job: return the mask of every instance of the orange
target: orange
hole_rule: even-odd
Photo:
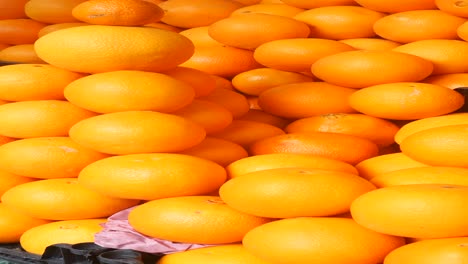
[[[60,179],[49,179],[30,182],[15,186],[5,192],[1,198],[3,204],[17,211],[36,218],[54,220],[71,220],[107,217],[117,212],[136,205],[140,201],[127,199],[113,198],[91,190],[80,184],[76,178],[62,178]]]
[[[81,21],[91,24],[117,26],[142,26],[151,23],[160,21],[164,14],[164,10],[156,4],[147,1],[137,0],[121,0],[117,1],[109,0],[89,0],[79,4],[72,9],[72,13],[73,17],[80,21]]]
[[[42,255],[48,246],[61,243],[70,244],[74,244],[90,242],[94,242],[94,235],[102,230],[102,226],[100,226],[106,222],[106,219],[88,219],[84,220],[78,220],[58,221],[38,226],[30,229],[23,234],[20,239],[21,247],[26,251],[33,254]]]
[[[280,70],[299,72],[309,72],[312,64],[319,59],[326,56],[347,51],[355,50],[351,46],[334,40],[315,38],[295,38],[293,39],[285,39],[270,41],[259,46],[254,53],[254,57],[258,62],[267,67]]]
[[[355,1],[353,0],[319,0],[315,1],[303,0],[282,0],[281,2],[285,3],[285,4],[297,7],[306,9],[310,9],[327,6],[339,6],[352,5],[356,5]]]
[[[70,83],[84,76],[84,75],[45,64],[14,64],[0,67],[0,99],[10,101],[48,100],[60,99],[64,99],[64,88]]]
[[[435,6],[434,0],[399,0],[393,1],[367,0],[355,0],[358,4],[364,7],[369,9],[387,13],[394,13],[415,10],[436,9],[436,4]]]
[[[411,185],[401,185],[381,188],[364,194],[354,200],[351,206],[351,213],[353,218],[356,222],[364,227],[380,233],[406,237],[423,238],[440,238],[462,236],[467,236],[468,232],[466,219],[468,212],[462,209],[468,201],[468,186],[451,185],[441,184],[415,184]]]
[[[462,1],[456,0],[435,0],[435,4],[437,8],[449,14],[451,14],[459,17],[468,18],[468,6],[466,1],[460,0]]]
[[[125,111],[105,114],[82,120],[71,127],[69,133],[70,137],[79,144],[103,153],[122,155],[127,154],[157,152],[175,152],[184,150],[196,145],[202,141],[205,137],[206,133],[203,127],[190,120],[176,115],[150,111]]]
[[[374,23],[373,27],[376,34],[383,38],[402,43],[407,43],[420,40],[431,39],[458,39],[457,28],[466,21],[466,19],[452,15],[439,10],[414,10],[412,11],[401,12],[385,16]]]
[[[351,202],[361,195],[375,189],[374,185],[355,174],[334,171],[315,169],[298,168],[279,168],[252,172],[229,180],[220,187],[219,193],[221,198],[228,206],[245,213],[258,216],[272,218],[287,218],[311,216],[331,216],[348,212]]]
[[[224,167],[240,159],[248,157],[247,151],[240,145],[236,143],[226,140],[218,138],[210,137],[206,137],[202,142],[195,146],[179,153],[198,157],[213,161],[220,165]]]
[[[184,30],[180,32],[180,34],[190,39],[196,47],[211,46],[220,46],[224,45],[215,40],[208,34],[208,30],[209,26],[201,26],[199,27],[195,27],[187,29]]]
[[[170,0],[160,3],[159,5],[165,12],[165,14],[161,21],[167,24],[183,28],[191,28],[203,26],[207,26],[217,21],[227,17],[235,10],[243,6],[244,5],[236,1],[224,0],[200,0],[196,1],[188,0]]]
[[[376,85],[361,89],[351,95],[349,99],[349,103],[351,107],[360,112],[369,115],[381,118],[403,120],[412,120],[442,115],[450,113],[462,107],[464,103],[464,99],[463,95],[451,89],[442,86],[431,84],[416,82],[401,82],[399,83],[392,83]],[[444,97],[444,101],[439,99]]]
[[[278,4],[284,4],[284,2],[280,0],[262,0],[258,3],[265,4],[269,4],[273,3]]]
[[[239,73],[261,67],[261,66],[254,58],[253,51],[229,46],[200,46],[196,48],[192,57],[186,61],[180,64],[180,66],[197,69],[205,72],[209,74],[217,75],[223,77],[231,78]]]
[[[179,33],[179,32],[183,31],[180,28],[165,24],[166,23],[160,22],[153,22],[155,23],[150,23],[143,26],[148,27],[150,27],[162,29]]]
[[[311,36],[318,38],[334,39],[336,40],[354,38],[361,38],[374,37],[376,34],[373,29],[373,25],[376,21],[385,16],[385,13],[378,12],[358,6],[328,6],[324,7],[318,7],[304,11],[294,16],[295,19],[307,23],[311,28]]]
[[[468,241],[468,237],[461,237],[459,238],[433,239],[409,244],[396,249],[386,256],[384,263],[387,264],[401,264],[424,263],[430,264],[443,263],[462,263],[468,257],[467,254],[466,248]]]
[[[223,130],[230,125],[233,119],[232,113],[224,107],[216,103],[210,101],[195,99],[190,104],[175,112],[173,114],[183,117],[194,122],[198,124],[204,128],[207,134],[211,135],[211,134],[219,132]]]
[[[0,238],[0,243],[16,243],[20,241],[20,237],[28,230],[34,227],[48,223],[50,221],[31,217],[13,210],[1,203],[0,204],[0,229],[1,233]]]
[[[362,161],[354,166],[358,171],[360,176],[366,179],[370,180],[377,176],[382,174],[405,169],[420,167],[427,167],[428,165],[414,160],[409,157],[400,151],[396,153],[386,154],[373,157]]]
[[[264,91],[273,87],[286,84],[302,82],[309,82],[313,81],[313,78],[299,73],[284,71],[271,68],[259,68],[244,72],[237,75],[232,78],[232,84],[235,88],[237,90],[245,94],[252,95],[259,95]]]
[[[12,45],[4,44],[0,44],[0,51],[6,48],[11,46]]]
[[[462,87],[468,87],[468,73],[455,73],[451,74],[443,74],[431,76],[423,80],[423,82],[434,84],[446,87],[452,89],[454,89]]]
[[[252,255],[240,244],[234,243],[236,244],[222,245],[218,245],[179,252],[163,256],[156,264],[172,264],[193,263],[216,264],[222,263],[225,264],[271,264]]]
[[[262,0],[235,0],[233,1],[238,2],[244,5],[252,5],[257,4]]]
[[[226,169],[229,178],[233,178],[259,171],[286,168],[302,168],[306,170],[326,170],[345,173],[348,174],[358,174],[356,169],[350,164],[337,160],[316,155],[312,155],[291,153],[274,153],[270,154],[266,154],[250,156],[233,162],[226,167]]]
[[[456,114],[451,114],[439,116],[425,118],[417,120],[412,121],[402,126],[395,136],[395,141],[400,144],[401,144],[404,139],[416,133],[421,131],[438,127],[448,126],[455,125],[461,125],[468,124],[468,113],[454,113]]]
[[[19,45],[14,45],[1,50],[0,51],[0,61],[13,62],[17,63],[40,64],[46,63],[38,57],[34,49],[33,44],[21,44]]]
[[[223,88],[216,88],[213,92],[206,96],[198,98],[200,99],[216,103],[230,111],[234,118],[238,118],[246,114],[249,110],[249,103],[247,100],[246,96],[236,91],[230,90]]]
[[[233,209],[227,205],[218,196],[182,196],[156,200],[148,202],[137,207],[130,212],[128,220],[130,225],[138,232],[148,236],[170,241],[201,244],[224,244],[240,242],[246,233],[254,228],[270,221],[270,219],[258,217],[243,213]]]
[[[25,6],[25,12],[27,16],[34,20],[46,23],[52,24],[72,22],[77,22],[78,20],[72,16],[72,9],[76,6],[86,1],[87,0],[30,0]]]
[[[258,3],[260,4],[249,5],[238,9],[231,13],[231,16],[236,15],[240,15],[252,13],[259,13],[282,16],[291,17],[305,10],[304,9],[296,7],[289,5],[274,3],[268,4],[262,3]]]
[[[33,44],[38,38],[38,33],[46,24],[30,19],[5,19],[0,21],[0,43],[15,45],[24,44]]]
[[[371,180],[372,183],[379,188],[397,185],[420,184],[442,184],[459,185],[468,186],[468,168],[428,166],[426,167],[418,167],[399,170],[378,175]]]
[[[211,77],[215,79],[216,87],[216,89],[220,88],[230,90],[234,90],[234,88],[232,84],[231,80],[230,80],[226,78],[215,75],[211,75]]]
[[[73,27],[84,26],[90,25],[90,24],[82,22],[66,22],[68,23],[64,23],[52,24],[44,27],[38,32],[38,36],[39,38],[49,33],[59,30]]]
[[[160,71],[173,68],[191,57],[194,51],[194,47],[190,40],[180,34],[166,30],[147,27],[132,27],[92,25],[88,26],[67,28],[47,34],[35,42],[34,47],[39,57],[48,63],[52,65],[73,71],[92,73],[121,70],[137,70]]]
[[[246,120],[260,122],[275,126],[282,129],[286,127],[291,121],[287,119],[283,118],[267,113],[262,110],[256,109],[250,109],[246,114],[238,118],[238,119],[242,120]]]
[[[301,217],[297,218],[284,219],[265,224],[248,232],[243,240],[243,244],[247,251],[260,258],[273,263],[284,264],[307,264],[311,263],[330,264],[344,263],[351,264],[370,264],[381,263],[388,253],[404,244],[403,238],[381,234],[362,227],[349,218],[324,217]]]
[[[224,129],[216,133],[211,134],[212,137],[219,138],[237,143],[245,148],[249,148],[251,145],[260,140],[274,136],[286,134],[282,129],[272,125],[260,122],[245,120],[234,120]]]
[[[311,68],[312,73],[321,80],[337,85],[354,88],[362,88],[374,85],[399,82],[414,82],[419,81],[429,76],[432,72],[434,67],[430,61],[410,54],[406,54],[388,50],[382,51],[356,50],[358,51],[352,51],[344,52],[327,56],[316,61]],[[395,50],[402,46],[398,46]]]
[[[394,143],[394,137],[400,127],[387,120],[363,114],[324,114],[322,115],[314,116],[293,121],[285,129],[286,132],[291,133],[324,132],[340,133],[352,135],[368,139],[376,143],[379,147],[384,146],[388,146]]]
[[[26,18],[26,15],[24,11],[24,8],[25,4],[30,0],[18,0],[14,1],[8,0],[4,0],[0,1],[0,10],[2,10],[1,14],[0,15],[0,20]]]
[[[188,84],[162,73],[158,73],[139,71],[123,70],[93,74],[74,81],[67,85],[64,91],[65,98],[72,103],[84,109],[99,113],[108,113],[124,111],[141,110],[149,110],[161,112],[172,112],[182,108],[189,104],[193,101],[195,94],[194,89]]]
[[[195,92],[195,97],[199,97],[209,95],[216,87],[216,80],[209,74],[199,70],[191,68],[183,67],[177,67],[162,73],[186,83],[192,87]]]
[[[464,23],[460,26],[458,27],[457,32],[458,36],[462,39],[466,41],[468,38],[468,23],[464,22],[466,23]]]
[[[226,179],[226,173],[223,167],[210,160],[193,156],[183,154],[165,153],[150,153],[148,154],[138,154],[118,156],[111,157],[97,161],[89,165],[82,170],[78,178],[79,183],[90,189],[109,196],[131,199],[154,200],[169,197],[179,196],[200,195],[212,192],[218,189]]]
[[[278,70],[270,68],[260,68],[244,72],[242,72],[232,78],[232,85],[239,91],[245,94],[252,95],[258,95],[267,90],[276,86],[292,83],[305,82],[311,82],[315,79],[300,73]]]
[[[465,52],[468,52],[468,43],[465,41],[457,40],[435,39],[428,39],[426,40],[422,40],[416,41],[402,45],[393,49],[393,51],[404,53],[417,56],[433,63],[434,67],[432,75],[455,73],[462,73],[468,71],[468,62],[464,56]]]
[[[234,47],[253,50],[262,44],[275,40],[297,38],[305,38],[309,36],[310,30],[308,25],[290,17],[260,13],[248,13],[246,14],[232,16],[220,20],[210,25],[208,29],[209,35],[215,40],[223,44]]]
[[[362,161],[378,155],[378,146],[370,140],[350,135],[325,132],[309,132],[307,133],[290,133],[283,135],[274,136],[256,141],[250,148],[251,155],[256,155],[274,153],[290,153],[309,154],[321,156],[346,162],[354,165]]]
[[[400,145],[402,152],[408,156],[418,161],[435,166],[443,166],[468,167],[468,163],[464,157],[467,150],[467,144],[464,136],[468,130],[468,124],[461,124],[459,125],[453,125],[430,128],[410,135],[403,139]]]
[[[400,43],[385,39],[377,38],[354,38],[350,39],[338,40],[341,42],[347,44],[352,47],[358,50],[382,51],[386,50],[390,50],[401,45]]]
[[[95,116],[96,114],[78,107],[66,101],[54,100],[39,100],[37,101],[30,101],[14,102],[0,105],[0,135],[16,138],[50,137],[59,136],[67,136],[70,128],[78,122],[85,119]]]
[[[17,140],[0,146],[0,161],[1,159],[0,169],[6,172],[27,177],[36,178],[66,178],[77,177],[80,171],[89,164],[108,156],[84,147],[74,142],[69,137],[39,137]]]
[[[287,118],[295,119],[330,113],[348,113],[355,112],[348,103],[349,98],[356,90],[335,85],[323,82],[303,82],[290,84],[280,85],[269,89],[260,94],[258,98],[258,104],[262,110],[268,113],[282,117]]]
[[[17,185],[29,182],[35,181],[36,179],[21,176],[9,173],[4,171],[0,171],[0,197],[8,190],[13,187]]]

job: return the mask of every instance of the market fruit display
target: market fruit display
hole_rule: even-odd
[[[468,201],[468,119],[465,94],[468,87],[468,8],[463,1],[441,0],[319,0],[54,0],[0,1],[0,232],[0,243],[18,243],[25,252],[41,256],[49,245],[92,242],[105,246],[101,235],[137,250],[135,236],[161,244],[184,245],[185,249],[150,250],[162,254],[158,264],[407,264],[459,264],[468,262],[465,249],[468,239],[466,205]],[[106,225],[124,212],[126,220],[119,219],[132,235],[113,238]]]

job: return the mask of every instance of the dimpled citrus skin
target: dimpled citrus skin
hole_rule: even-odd
[[[415,243],[411,243],[401,247],[391,252],[384,260],[384,264],[412,264],[416,263],[435,264],[443,263],[462,264],[467,259],[468,255],[467,247],[468,243],[468,237],[458,237],[456,238],[435,239],[420,241]]]
[[[224,168],[212,161],[206,159],[188,155],[171,153],[149,153],[147,154],[139,154],[116,156],[100,160],[89,165],[81,171],[78,177],[78,181],[88,188],[113,197],[119,197],[132,199],[153,200],[167,197],[193,195],[203,194],[213,192],[223,184],[226,179],[226,173]]]
[[[41,219],[58,220],[91,219],[93,218],[108,217],[122,210],[129,208],[138,204],[138,200],[114,198],[110,197],[89,189],[79,183],[76,178],[61,178],[59,179],[49,179],[30,182],[18,185],[10,189],[2,195],[1,200],[5,205],[27,215]]]
[[[164,74],[151,72],[122,70],[89,75],[74,81],[67,85],[64,92],[65,96],[69,101],[78,106],[91,111],[99,113],[106,113],[135,110],[149,110],[161,112],[171,112],[179,109],[191,103],[195,95],[194,89],[190,85]]]
[[[94,73],[119,70],[137,70],[160,71],[170,69],[189,59],[193,55],[194,47],[189,39],[177,33],[161,29],[146,27],[133,27],[92,25],[90,26],[69,28],[49,33],[35,42],[34,47],[39,57],[51,65],[77,72]]]
[[[38,179],[77,177],[82,168],[91,163],[108,156],[77,144],[68,137],[35,137],[37,138],[20,139],[0,146],[0,170],[14,174]]]
[[[13,209],[6,206],[2,203],[0,203],[0,243],[17,243],[24,232],[33,227],[48,223],[50,221],[41,219],[28,216],[24,214],[18,212]]]
[[[23,234],[20,239],[21,246],[28,252],[35,254],[42,255],[47,246],[59,243],[75,244],[89,242],[94,242],[94,235],[103,229],[102,224],[106,222],[106,219],[86,219],[84,220],[76,220],[58,221],[38,226],[30,229]]]
[[[263,217],[278,218],[286,218],[306,216],[331,216],[347,212],[352,201],[361,195],[375,189],[374,185],[357,175],[341,172],[316,169],[305,169],[300,168],[280,168],[253,172],[232,179],[223,184],[219,191],[220,197],[231,207],[242,212]]]
[[[356,222],[364,227],[380,233],[406,237],[419,238],[441,238],[467,236],[468,234],[467,228],[468,224],[466,220],[468,216],[468,212],[464,209],[468,200],[468,186],[440,184],[414,184],[410,185],[400,185],[381,188],[366,193],[355,199],[351,205],[351,215]]]
[[[202,244],[226,244],[240,242],[246,233],[253,228],[260,226],[271,221],[271,219],[246,214],[238,211],[228,206],[217,196],[182,196],[153,200],[148,202],[137,207],[130,212],[128,219],[130,225],[139,232],[148,236],[178,242]]]
[[[220,245],[178,252],[166,255],[157,262],[157,264],[181,264],[185,263],[200,264],[217,264],[221,263],[226,264],[271,264],[252,255],[240,244],[234,243],[236,244]]]
[[[10,101],[44,100],[64,99],[64,88],[71,82],[84,76],[83,74],[72,72],[49,65],[45,64],[14,64],[1,67],[0,70],[0,99]]]
[[[386,255],[394,249],[404,245],[404,238],[391,236],[375,232],[359,225],[351,219],[334,217],[298,217],[296,218],[282,219],[268,223],[253,229],[244,236],[243,244],[247,251],[260,258],[276,264],[309,264],[313,263],[328,264],[372,264],[381,263]]]
[[[69,134],[71,139],[84,146],[108,154],[127,154],[157,152],[175,152],[184,150],[196,145],[202,141],[206,136],[206,132],[203,127],[185,118],[176,115],[150,111],[125,111],[105,114],[86,119],[77,123],[70,129]]]

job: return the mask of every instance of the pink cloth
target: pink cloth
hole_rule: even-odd
[[[95,244],[104,247],[118,249],[130,249],[142,252],[153,253],[159,253],[168,254],[198,248],[206,247],[212,245],[192,244],[187,244],[168,241],[146,236],[138,232],[131,227],[128,222],[128,216],[131,210],[136,207],[133,207],[119,212],[109,217],[106,223],[102,224],[103,230],[95,234]]]

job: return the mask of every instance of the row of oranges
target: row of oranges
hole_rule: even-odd
[[[466,159],[467,114],[452,114],[464,105],[464,97],[453,89],[468,84],[466,8],[463,1],[433,0],[392,1],[358,0],[311,1],[297,0],[268,1],[228,0],[145,0],[31,0],[0,3],[11,10],[0,19],[0,43],[5,43],[0,59],[24,63],[0,67],[0,133],[4,144],[0,146],[1,220],[0,242],[20,241],[23,249],[40,255],[48,244],[90,242],[111,214],[134,207],[129,216],[129,225],[143,235],[173,242],[211,245],[205,248],[163,256],[159,263],[261,263],[421,263],[428,260],[444,264],[454,251],[463,259],[467,239],[464,205],[468,199]]]

